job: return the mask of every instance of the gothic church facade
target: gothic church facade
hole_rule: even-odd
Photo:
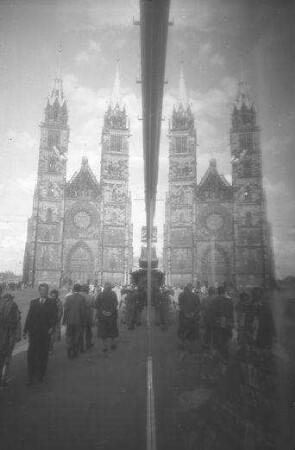
[[[61,75],[56,77],[53,88],[48,97],[45,109],[45,116],[40,126],[41,131],[37,182],[34,194],[32,215],[28,221],[23,274],[24,282],[35,285],[41,282],[46,282],[56,286],[74,282],[87,283],[102,283],[106,280],[117,283],[127,283],[132,264],[133,252],[132,244],[131,199],[129,188],[129,144],[130,130],[126,109],[121,105],[119,97],[119,74],[117,69],[113,97],[104,116],[101,144],[101,162],[100,183],[96,178],[88,163],[87,157],[83,157],[80,169],[67,182],[67,167],[69,134],[67,102],[64,96]]]
[[[165,215],[163,260],[167,283],[173,285],[182,285],[186,283],[214,286],[227,283],[240,288],[268,285],[274,276],[273,258],[270,229],[266,215],[266,204],[262,181],[262,171],[260,137],[260,131],[257,121],[256,109],[245,82],[240,81],[231,119],[230,139],[232,162],[232,183],[228,182],[224,176],[218,172],[216,159],[212,159],[206,172],[197,184],[197,142],[194,118],[189,104],[184,97],[184,79],[181,71],[180,88],[180,100],[173,110],[169,132],[169,189],[166,200]]]

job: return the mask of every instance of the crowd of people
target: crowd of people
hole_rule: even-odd
[[[21,281],[4,281],[0,282],[0,287],[1,291],[7,290],[14,291],[18,291],[22,289],[28,288],[28,285],[27,285]]]
[[[90,350],[93,346],[93,326],[97,326],[97,335],[101,340],[103,353],[116,350],[119,333],[118,322],[125,323],[128,330],[133,330],[142,324],[143,311],[147,304],[147,296],[145,287],[128,286],[122,287],[106,282],[103,287],[75,284],[62,302],[58,289],[49,290],[48,284],[44,283],[40,284],[38,298],[32,300],[24,323],[23,336],[29,342],[27,354],[28,378],[27,384],[31,385],[42,381],[45,375],[49,356],[54,352],[54,343],[62,339],[62,326],[65,326],[67,357],[71,359],[77,358],[79,354]],[[221,286],[217,289],[213,288],[195,289],[191,283],[181,288],[173,288],[165,286],[152,288],[151,303],[154,310],[154,324],[165,332],[171,324],[171,317],[178,316],[178,329],[179,349],[183,350],[187,349],[187,344],[192,345],[197,341],[205,349],[220,356],[223,361],[228,358],[230,344],[234,339],[239,348],[254,347],[266,349],[271,347],[275,334],[275,328],[270,306],[264,291],[260,287],[253,288],[251,292],[234,293]],[[10,361],[15,344],[22,338],[20,312],[11,292],[1,296],[0,305],[0,371],[2,389],[6,386]]]
[[[192,285],[187,285],[179,296],[179,324],[178,333],[182,348],[186,340],[201,340],[202,346],[213,352],[217,352],[225,360],[228,356],[230,343],[234,340],[240,348],[253,347],[264,349],[271,348],[276,332],[270,304],[269,300],[265,292],[259,287],[255,287],[249,292],[242,292],[238,294],[231,291],[227,292],[224,286],[221,286],[216,289],[212,287],[202,292],[198,293],[193,290]]]

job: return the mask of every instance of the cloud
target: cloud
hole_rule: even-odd
[[[97,53],[100,53],[102,51],[102,47],[101,43],[96,41],[97,40],[91,39],[89,43],[89,51]]]
[[[78,65],[82,65],[87,64],[90,62],[90,54],[85,51],[82,51],[75,56],[75,60]]]
[[[78,4],[76,0],[69,0],[66,2],[59,2],[56,6],[56,18],[62,26],[63,31],[68,32],[80,30],[80,31],[92,32],[100,29],[106,29],[110,27],[132,27],[132,20],[133,16],[138,17],[139,11],[138,0],[125,0],[123,3],[122,0],[100,0],[98,3],[97,0],[81,0]]]
[[[6,271],[10,270],[20,274],[22,273],[23,261],[24,248],[25,244],[23,237],[26,233],[26,224],[25,223],[17,225],[19,226],[8,224],[8,229],[4,232],[1,226],[0,248],[0,252],[1,256],[0,261],[0,271]]]
[[[90,39],[87,50],[83,50],[78,53],[75,57],[75,62],[79,65],[81,66],[90,64],[90,62],[96,62],[96,60],[95,56],[100,53],[102,52],[102,44],[94,39]]]
[[[295,275],[295,246],[290,244],[290,240],[285,240],[276,236],[273,238],[273,242],[276,266],[276,276],[280,278],[280,277],[284,277],[288,275]],[[293,243],[294,241],[294,235],[293,237]]]
[[[223,66],[224,64],[224,58],[220,55],[216,53],[211,56],[210,61],[211,65],[216,66],[216,65]]]
[[[8,181],[14,181],[18,176],[27,178],[29,176],[34,172],[36,173],[37,165],[38,149],[37,140],[27,132],[10,129],[4,134],[0,135],[0,182],[5,183]]]

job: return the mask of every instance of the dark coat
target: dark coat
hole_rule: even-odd
[[[31,300],[30,306],[25,323],[24,330],[24,334],[29,333],[30,336],[41,336],[48,335],[48,331],[56,325],[57,321],[57,307],[56,302],[49,298],[47,298],[41,306],[39,298]]]
[[[116,293],[111,290],[107,289],[98,295],[95,304],[95,308],[97,309],[98,325],[98,337],[105,339],[110,338],[114,339],[114,338],[118,337],[117,314],[118,301]]]
[[[102,315],[105,313],[112,314],[117,311],[118,303],[118,301],[117,296],[115,292],[111,290],[104,290],[103,292],[99,294],[97,298],[94,306],[97,310],[98,315]]]
[[[186,290],[179,295],[179,309],[184,315],[191,314],[196,314],[199,312],[200,308],[200,300],[198,295],[194,293],[187,290]]]
[[[212,318],[213,323],[215,327],[223,329],[232,330],[234,324],[233,309],[233,304],[232,300],[224,295],[217,295],[213,300],[211,304],[210,310],[210,314]]]
[[[78,325],[83,326],[85,322],[86,318],[86,302],[85,297],[81,294],[76,292],[67,296],[65,300],[64,307],[64,314],[63,323],[67,325]]]

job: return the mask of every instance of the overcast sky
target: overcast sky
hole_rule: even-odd
[[[140,228],[145,220],[143,194],[142,123],[137,119],[141,117],[141,86],[135,83],[140,74],[139,28],[132,24],[133,18],[139,19],[139,0],[0,0],[1,33],[0,102],[0,231],[0,270],[13,270],[21,274],[26,234],[26,220],[31,214],[33,191],[36,180],[39,140],[39,124],[43,117],[45,101],[57,71],[57,54],[60,41],[63,49],[62,68],[65,94],[68,102],[70,134],[68,178],[79,168],[82,156],[87,155],[94,173],[99,177],[100,167],[100,138],[103,115],[111,95],[115,74],[115,59],[119,54],[122,98],[130,116],[132,136],[130,140],[131,165],[130,184],[133,200],[135,251],[139,251]],[[160,247],[162,243],[163,201],[167,187],[168,120],[177,97],[180,65],[180,59],[184,58],[184,71],[188,94],[195,115],[198,139],[198,180],[202,177],[212,156],[217,158],[219,170],[230,180],[231,176],[229,137],[231,107],[242,71],[249,84],[259,113],[258,118],[262,131],[262,153],[268,215],[272,225],[277,274],[283,276],[295,273],[295,229],[294,192],[295,143],[294,8],[292,0],[171,0],[171,17],[175,24],[169,30],[166,75],[169,81],[165,88],[158,194],[157,221]]]

